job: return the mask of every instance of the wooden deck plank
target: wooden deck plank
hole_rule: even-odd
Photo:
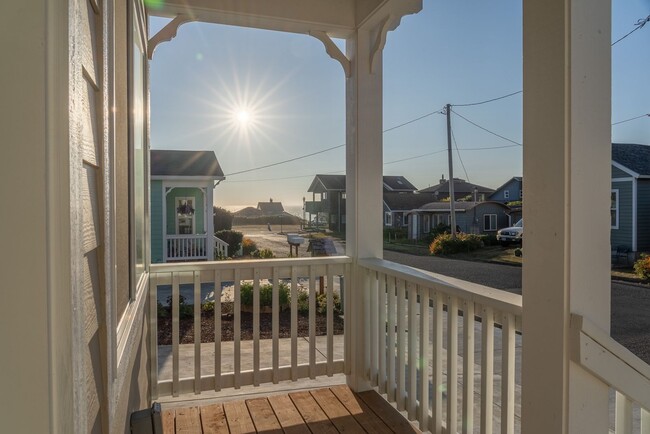
[[[254,424],[257,431],[272,434],[283,434],[283,431],[277,418],[267,399],[265,398],[258,398],[245,401]]]
[[[233,434],[247,434],[256,433],[255,427],[248,411],[248,409],[244,401],[237,401],[231,402],[224,403],[224,410],[230,431]]]
[[[200,412],[202,429],[204,434],[228,434],[229,431],[225,413],[222,404],[214,404],[200,408]]]
[[[281,426],[286,434],[310,434],[311,432],[291,399],[288,395],[278,395],[274,396],[269,396],[268,401],[272,408]]]
[[[393,432],[365,403],[362,399],[357,396],[346,385],[342,385],[329,388],[332,392],[346,408],[347,410],[367,432],[379,434],[392,434]]]
[[[393,407],[382,397],[375,391],[371,390],[357,394],[380,419],[392,430],[396,433],[409,433],[420,434],[421,432],[411,424]]]
[[[330,389],[326,388],[310,391],[313,397],[330,420],[338,430],[340,432],[361,434],[366,432],[364,430],[333,393]]]
[[[188,408],[177,409],[175,418],[176,432],[178,434],[202,434],[200,416],[200,412],[197,406]]]
[[[162,416],[163,434],[175,434],[175,410],[171,409],[167,409],[162,412]]]
[[[294,393],[290,393],[289,396],[312,432],[322,434],[332,433],[333,434],[338,434],[338,431],[309,392],[298,392]]]

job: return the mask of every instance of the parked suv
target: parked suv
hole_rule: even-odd
[[[504,246],[506,246],[511,243],[521,243],[523,234],[523,219],[521,219],[511,227],[509,227],[499,230],[496,237],[499,242]]]

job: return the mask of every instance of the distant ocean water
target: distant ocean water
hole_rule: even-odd
[[[300,217],[302,217],[302,205],[284,205],[285,211],[293,215]],[[228,211],[235,212],[249,206],[255,207],[257,203],[249,205],[226,205],[222,207],[228,210]]]

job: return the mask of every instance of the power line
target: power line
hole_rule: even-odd
[[[611,44],[611,46],[613,46],[619,42],[623,40],[639,29],[643,28],[646,23],[650,22],[650,14],[647,18],[643,19],[639,19],[635,25],[636,27],[632,30]]]
[[[424,157],[440,153],[445,152],[448,150],[446,149],[442,149],[436,151],[423,154],[415,156],[392,161],[383,163],[385,165],[397,163],[407,161]]]
[[[466,121],[467,122],[495,136],[519,146],[523,146],[523,144],[517,142],[485,128],[470,120],[455,111],[451,111],[455,114]]]
[[[425,118],[434,114],[441,114],[443,113],[440,110],[431,112],[419,117],[403,123],[387,129],[383,130],[383,133],[385,133],[402,127],[420,120]]]
[[[493,102],[513,96],[518,94],[523,93],[523,89],[515,92],[505,95],[487,100],[472,103],[460,104],[451,104],[452,107],[463,107],[480,105],[488,103]]]
[[[453,130],[453,129],[450,128],[451,135],[457,152],[458,157],[465,174],[466,180],[469,182],[471,182],[465,166],[460,153],[455,137]]]
[[[612,126],[620,124],[627,122],[645,117],[650,117],[650,113],[646,114],[642,114],[642,115],[631,118],[613,123],[612,122]]]
[[[270,164],[236,172],[231,173],[224,176],[232,176],[259,170],[291,162],[313,156],[339,148],[346,146],[345,144],[338,145],[308,154],[286,160]]]

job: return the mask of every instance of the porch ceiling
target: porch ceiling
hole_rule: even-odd
[[[399,3],[402,9],[406,6],[414,9],[411,13],[421,10],[421,0],[250,0],[166,0],[161,7],[148,7],[148,13],[153,16],[173,17],[183,15],[190,17],[190,21],[196,21],[299,33],[308,33],[312,31],[324,31],[332,37],[346,38],[358,27],[370,20],[375,13],[382,8],[393,9]]]

